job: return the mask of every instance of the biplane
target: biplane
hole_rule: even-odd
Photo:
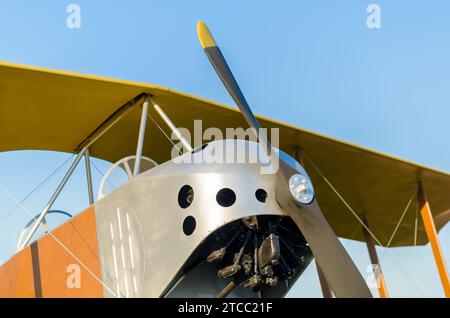
[[[450,298],[450,283],[437,233],[450,219],[450,175],[342,141],[253,114],[211,33],[203,22],[198,22],[197,31],[204,52],[238,107],[234,108],[159,86],[0,62],[0,151],[43,150],[73,153],[73,162],[43,211],[33,217],[20,236],[16,254],[0,267],[0,297],[283,297],[311,262],[315,260],[324,297],[373,297],[366,282],[337,237],[366,242],[372,263],[379,266],[375,246],[394,247],[430,244],[446,296]],[[89,207],[39,239],[33,240],[38,228],[44,226],[56,199],[81,160],[86,162],[87,190],[89,194]],[[196,120],[201,120],[203,128],[216,127],[225,135],[229,127],[250,127],[253,138],[216,139],[195,145],[186,136],[186,131],[194,134]],[[114,163],[103,178],[97,198],[93,194],[90,157],[100,158]],[[221,162],[213,159],[216,151],[228,152],[239,147],[249,154],[258,154],[256,162]],[[101,191],[111,172],[117,168],[126,172],[129,181],[110,193]],[[74,264],[80,267],[80,284],[68,284],[69,267]],[[382,272],[378,266],[377,280],[380,297],[388,296]],[[268,162],[277,162],[276,170],[262,174],[261,167]],[[170,135],[174,136],[182,150],[174,156]],[[279,144],[272,143],[273,129],[279,133]]]

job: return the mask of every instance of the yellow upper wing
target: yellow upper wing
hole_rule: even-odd
[[[199,98],[158,86],[57,71],[2,62],[0,66],[0,151],[27,150],[45,150],[73,152],[108,118],[129,101],[144,93],[150,93],[177,126],[193,130],[193,119],[202,119],[204,128],[217,127],[223,130],[228,127],[247,127],[242,115],[235,109]],[[258,116],[261,126],[269,128],[277,126],[280,130],[280,148],[291,155],[299,145],[357,213],[366,215],[372,231],[383,245],[387,243],[419,181],[423,182],[434,215],[437,228],[442,228],[450,219],[450,175],[312,132]],[[114,127],[99,138],[90,149],[93,156],[113,162],[121,158],[135,153],[141,107],[132,107],[128,112]],[[318,200],[326,217],[338,236],[363,241],[361,226],[349,210],[339,199],[307,160],[305,165],[315,185]],[[172,145],[153,123],[149,123],[143,153],[161,163],[169,159]],[[416,211],[416,205],[414,201],[406,214],[390,246],[414,245]],[[419,218],[416,244],[425,244],[427,240],[422,223]],[[150,114],[170,136],[170,132],[151,108]]]

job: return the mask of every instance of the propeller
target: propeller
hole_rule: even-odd
[[[263,147],[269,156],[279,161],[279,168],[276,174],[275,195],[278,203],[296,223],[309,245],[328,282],[336,297],[351,297],[370,298],[372,295],[360,273],[323,215],[314,197],[308,204],[302,204],[295,198],[292,190],[297,186],[302,187],[301,183],[293,186],[291,182],[293,178],[302,178],[302,173],[298,163],[294,164],[278,155],[274,150],[267,137],[261,129],[257,120],[247,102],[230,69],[224,57],[205,23],[199,21],[197,25],[198,37],[206,55],[229,93],[235,102],[249,125],[254,131],[258,141]]]

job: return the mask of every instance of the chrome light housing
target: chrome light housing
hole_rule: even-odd
[[[289,181],[289,185],[290,191],[293,197],[300,203],[306,205],[311,204],[314,199],[314,191],[313,186],[311,182],[308,177],[307,177],[302,174],[299,173],[292,175]]]

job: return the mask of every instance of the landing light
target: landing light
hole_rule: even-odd
[[[309,179],[305,176],[301,174],[294,174],[289,181],[289,186],[292,196],[299,202],[306,205],[311,203],[314,199],[314,190],[312,184]]]

